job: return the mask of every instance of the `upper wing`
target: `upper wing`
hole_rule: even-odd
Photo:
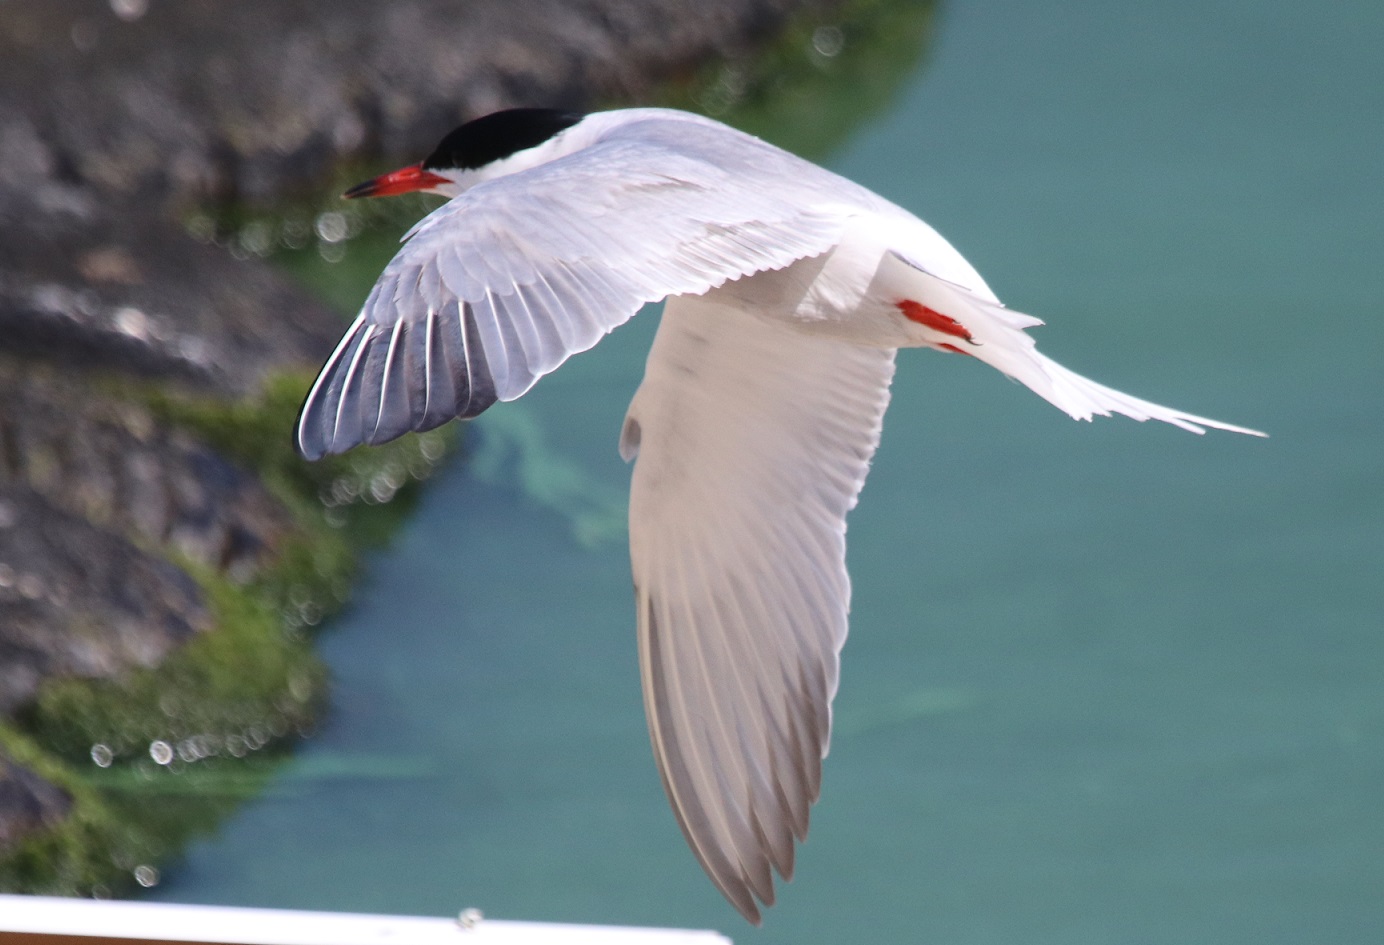
[[[843,215],[804,198],[804,177],[817,180],[827,172],[723,126],[663,119],[641,122],[638,134],[618,134],[553,162],[475,186],[422,220],[386,269],[309,393],[297,429],[297,448],[309,459],[391,439],[409,430],[428,430],[456,416],[474,417],[497,400],[515,399],[570,355],[587,349],[646,304],[672,294],[701,293],[725,281],[822,252],[839,240]]]
[[[849,604],[849,582],[845,566],[845,515],[854,505],[877,443],[893,370],[894,351],[812,336],[706,298],[670,298],[622,437],[622,454],[638,457],[631,484],[630,535],[645,703],[656,760],[684,836],[714,883],[748,920],[759,922],[758,900],[773,904],[771,867],[791,879],[795,839],[806,836],[809,808],[818,795]]]

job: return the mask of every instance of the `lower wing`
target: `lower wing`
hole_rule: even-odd
[[[688,843],[717,887],[749,921],[759,922],[759,904],[774,902],[772,868],[791,879],[795,843],[806,835],[809,806],[817,799],[849,606],[849,581],[845,566],[845,516],[856,500],[877,443],[893,370],[894,352],[808,335],[738,308],[682,295],[669,300],[621,441],[626,459],[638,456],[631,487],[630,534],[645,702],[654,751],[666,791]]]

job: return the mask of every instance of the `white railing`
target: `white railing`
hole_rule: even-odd
[[[468,909],[455,919],[340,913],[5,895],[0,894],[0,942],[43,945],[45,939],[87,945],[129,945],[133,942],[218,943],[222,945],[731,945],[729,939],[710,931],[524,922],[483,918],[477,910]]]

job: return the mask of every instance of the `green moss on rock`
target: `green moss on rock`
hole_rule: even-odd
[[[242,466],[252,469],[288,513],[289,526],[267,566],[241,581],[165,549],[157,549],[197,581],[212,614],[212,629],[194,636],[155,667],[137,669],[112,680],[49,679],[13,726],[0,723],[0,751],[70,795],[72,808],[62,823],[30,833],[0,856],[0,891],[67,895],[111,894],[156,876],[157,865],[176,855],[190,838],[210,830],[244,800],[261,791],[289,742],[313,728],[325,706],[329,675],[310,644],[311,629],[347,599],[363,548],[383,542],[411,506],[418,482],[430,474],[455,440],[452,429],[407,437],[390,445],[309,465],[293,453],[290,432],[310,377],[275,377],[255,399],[230,403],[127,382],[112,382],[111,395],[146,405],[160,422],[187,429]]]

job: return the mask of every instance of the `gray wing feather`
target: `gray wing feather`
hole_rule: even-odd
[[[822,178],[826,172],[735,131],[695,122],[651,118],[637,131],[618,127],[610,137],[564,158],[474,187],[420,221],[385,271],[306,398],[295,440],[309,459],[436,426],[453,417],[473,417],[498,400],[515,400],[572,354],[588,349],[646,304],[674,294],[699,294],[735,278],[821,253],[838,242],[848,211],[822,196],[825,189],[795,190],[799,181]]]
[[[498,399],[471,304],[462,304],[443,314],[428,308],[419,324],[401,319],[387,330],[358,318],[325,366],[304,405],[298,424],[297,447],[306,458],[313,459],[357,445],[385,443],[407,432],[430,430],[456,417],[475,417]]]
[[[630,506],[631,551],[640,627],[641,663],[650,733],[663,782],[686,840],[717,887],[752,923],[774,898],[772,871],[791,879],[795,842],[806,838],[810,807],[819,793],[851,592],[844,562],[845,515],[855,502],[878,438],[893,368],[893,352],[815,337],[717,302],[715,297],[677,297],[668,301],[641,386],[626,421],[627,448],[638,443]],[[723,331],[727,319],[736,319],[734,333]]]

